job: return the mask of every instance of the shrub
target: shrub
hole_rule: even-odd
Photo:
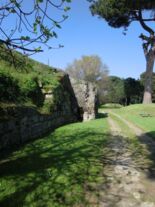
[[[13,102],[19,101],[18,100],[19,95],[20,97],[20,89],[18,84],[18,80],[11,75],[12,74],[7,71],[9,70],[5,70],[5,66],[4,69],[2,65],[1,64],[0,71],[0,101]]]

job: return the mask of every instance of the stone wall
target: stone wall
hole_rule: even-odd
[[[62,89],[60,94],[60,102],[55,106],[55,110],[50,114],[42,114],[38,112],[36,108],[30,107],[6,107],[0,108],[0,150],[10,147],[20,145],[25,142],[29,141],[42,136],[60,126],[66,124],[74,122],[80,120],[79,109],[78,104],[73,91],[68,75],[61,76],[61,85]],[[49,93],[46,97],[48,99],[52,97]]]
[[[37,108],[34,107],[12,106],[0,108],[0,151],[9,147],[17,146],[28,141],[41,137],[49,132],[62,125],[79,121],[86,120],[90,120],[96,118],[97,108],[97,92],[95,86],[88,82],[71,79],[71,83],[67,74],[62,73],[60,77],[60,81],[61,85],[60,90],[58,90],[58,94],[53,94],[52,90],[47,91],[43,93],[45,100],[45,102],[53,99],[53,96],[57,96],[59,97],[56,105],[54,105],[54,108],[50,114],[40,113]]]
[[[70,77],[71,82],[76,98],[78,102],[78,104],[81,110],[81,116],[83,120],[84,121],[91,120],[96,118],[98,105],[97,96],[97,90],[94,84],[82,80],[78,80],[71,78]]]

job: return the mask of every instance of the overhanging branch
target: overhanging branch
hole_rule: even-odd
[[[143,20],[141,9],[139,9],[138,13],[137,18],[139,21],[144,30],[145,30],[149,33],[151,34],[149,35],[154,35],[154,30],[149,27],[149,26],[145,24],[144,19]]]
[[[31,52],[42,52],[44,51],[40,49],[36,50],[38,49],[31,49],[20,46],[9,42],[4,40],[0,39],[0,43],[5,44],[7,46],[11,47],[15,49],[20,49],[24,51]]]

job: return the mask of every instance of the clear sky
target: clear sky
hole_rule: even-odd
[[[54,46],[60,43],[64,45],[64,48],[56,50],[48,50],[45,48],[44,52],[31,57],[39,61],[61,69],[66,69],[67,64],[71,63],[75,59],[79,59],[83,55],[98,55],[102,59],[103,63],[107,64],[109,68],[110,75],[115,75],[123,78],[130,77],[138,78],[141,73],[145,71],[145,64],[146,64],[142,48],[142,42],[138,37],[140,33],[144,32],[137,22],[130,26],[127,32],[127,35],[123,35],[123,29],[115,29],[108,26],[106,22],[102,19],[97,18],[92,16],[89,9],[89,3],[85,0],[74,0],[71,4],[71,9],[68,13],[69,17],[62,25],[62,29],[57,29],[58,39],[56,40],[51,40],[50,44]]]

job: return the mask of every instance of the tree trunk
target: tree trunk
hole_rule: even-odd
[[[154,60],[154,51],[152,50],[151,49],[147,55],[146,62],[145,82],[144,90],[143,103],[144,104],[148,104],[152,103],[152,76],[153,72]]]

